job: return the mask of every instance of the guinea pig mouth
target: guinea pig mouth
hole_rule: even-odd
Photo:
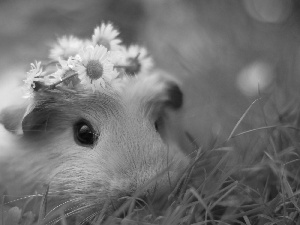
[[[123,197],[119,197],[119,203],[122,202],[120,207],[114,210],[115,212],[115,216],[119,218],[125,218],[129,214],[134,211],[134,212],[146,210],[150,208],[155,211],[159,212],[171,198],[172,195],[177,195],[181,187],[183,182],[177,180],[172,185],[168,183],[163,183],[158,180],[156,184],[147,186],[141,188],[136,190],[133,194]]]

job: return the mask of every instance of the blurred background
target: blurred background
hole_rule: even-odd
[[[273,106],[253,106],[237,131],[255,128],[267,124],[263,118],[265,114],[271,114],[298,100],[300,79],[300,0],[228,0],[224,1],[214,0],[129,0],[125,1],[117,0],[54,0],[50,1],[34,0],[0,0],[0,108],[17,101],[20,95],[15,92],[14,86],[21,83],[34,60],[47,60],[50,45],[60,36],[72,34],[81,38],[86,38],[92,35],[94,27],[104,21],[111,21],[120,31],[125,44],[136,43],[147,47],[158,67],[168,71],[180,80],[185,97],[185,111],[183,115],[185,129],[189,131],[200,145],[209,146],[226,139],[237,122],[249,105],[260,95],[264,101],[272,99]]]

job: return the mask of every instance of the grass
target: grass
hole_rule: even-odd
[[[237,133],[241,124],[255,105],[264,109],[270,102],[262,104],[261,99],[257,99],[249,106],[233,128],[227,140],[209,149],[203,149],[198,146],[192,163],[183,175],[175,189],[158,209],[155,204],[146,203],[139,207],[140,201],[136,201],[137,196],[127,200],[113,215],[102,221],[105,209],[101,213],[93,214],[80,221],[69,221],[61,206],[54,210],[60,218],[57,222],[63,225],[78,224],[138,224],[159,224],[170,225],[179,224],[210,225],[220,224],[265,225],[292,225],[300,224],[299,183],[299,133],[298,124],[299,112],[296,104],[291,104],[277,112],[277,119],[272,118],[273,125],[268,125],[270,115],[263,113],[261,118],[265,126],[258,127]],[[34,224],[39,225],[45,224],[43,219],[46,213],[48,189],[43,195],[38,195],[25,197],[26,201],[22,208],[12,207],[8,203],[2,204],[3,208],[2,225],[22,224],[30,225]],[[78,213],[81,209],[76,209],[68,214]],[[34,214],[34,209],[38,208],[39,213]],[[188,138],[194,141],[191,135],[187,133]],[[124,211],[126,216],[121,216]]]

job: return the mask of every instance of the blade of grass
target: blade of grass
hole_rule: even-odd
[[[231,139],[234,133],[240,124],[247,114],[251,108],[257,101],[261,99],[262,98],[257,98],[259,99],[255,99],[246,110],[240,118],[234,127],[229,136],[227,139],[227,142]]]
[[[43,195],[41,203],[39,212],[39,216],[37,224],[40,225],[44,224],[43,223],[44,217],[45,219],[47,204],[47,198],[49,190],[49,185],[47,185],[45,192]]]
[[[296,199],[295,199],[293,191],[288,181],[284,171],[284,167],[282,167],[282,179],[284,190],[285,190],[287,195],[290,199],[293,204],[298,211],[299,212],[300,212],[300,208],[298,207]]]
[[[190,188],[189,190],[197,199],[199,203],[203,206],[207,213],[210,218],[213,219],[213,217],[207,205],[204,201],[203,199],[199,194],[194,188]]]
[[[292,126],[286,125],[282,125],[278,124],[280,125],[273,125],[261,127],[245,131],[237,134],[231,137],[232,138],[238,137],[238,136],[249,133],[259,130],[269,129],[276,128],[286,128],[295,130],[299,132],[300,132],[300,128],[299,128]]]
[[[249,218],[247,216],[243,216],[244,222],[245,220],[246,225],[251,225]]]
[[[229,186],[229,190],[227,191],[214,202],[213,203],[211,207],[212,208],[214,207],[223,199],[231,192],[237,187],[238,183],[236,180],[235,182],[228,186],[227,189]]]
[[[212,222],[216,222],[217,224],[228,225],[232,225],[230,224],[220,220],[205,220],[205,221],[194,223],[190,225],[202,225]]]
[[[233,138],[246,134],[256,131],[262,130],[275,128],[283,126],[281,125],[272,125],[270,126],[266,126],[253,129],[242,132],[235,135],[230,138]]]

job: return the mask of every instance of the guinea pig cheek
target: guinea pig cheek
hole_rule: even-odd
[[[152,195],[159,196],[176,186],[176,183],[189,162],[188,158],[182,153],[174,149],[168,149],[168,147],[162,143],[157,143],[147,149],[143,148],[138,150],[129,148],[125,149],[112,151],[102,151],[102,158],[98,160],[104,169],[105,167],[105,175],[108,187],[107,188],[112,193],[117,193],[124,196],[127,195],[132,195],[136,193],[143,196],[148,194]]]

